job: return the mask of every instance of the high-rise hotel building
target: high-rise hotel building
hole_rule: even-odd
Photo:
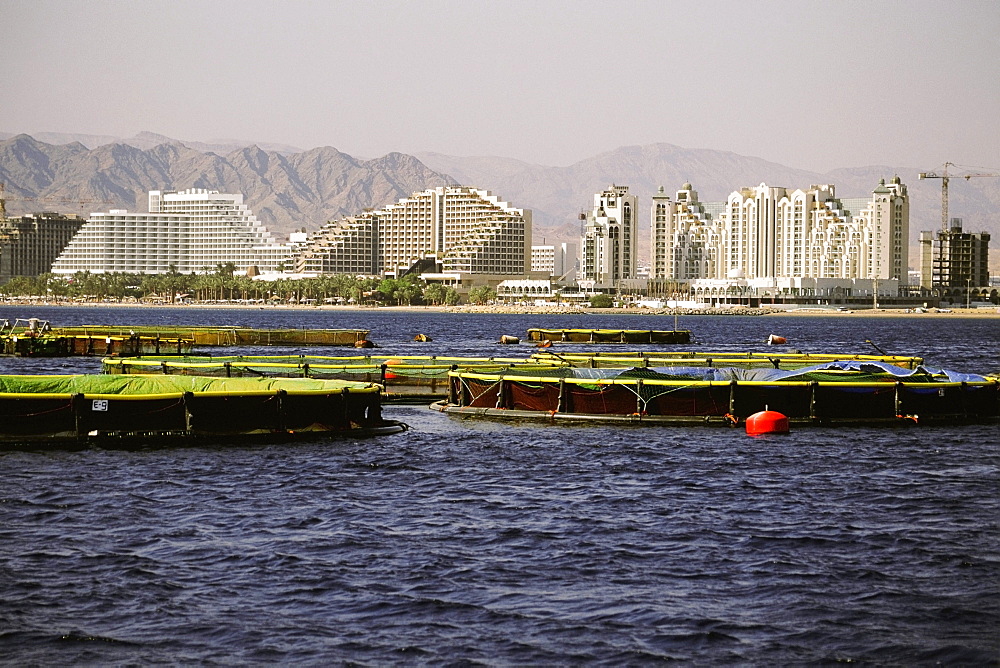
[[[239,272],[255,265],[260,271],[273,271],[284,265],[291,267],[295,246],[279,244],[245,204],[241,194],[226,194],[204,189],[189,189],[181,191],[149,191],[149,213],[131,213],[125,210],[113,210],[107,213],[93,213],[52,265],[52,273],[70,274],[80,271],[99,273],[119,272],[163,274],[173,269],[182,273],[201,273],[214,270],[219,265],[233,263]]]
[[[311,236],[299,256],[296,266],[297,271],[309,273],[339,273],[398,276],[423,263],[446,274],[461,275],[524,275],[531,267],[531,211],[513,207],[488,191],[470,187],[444,186],[418,192],[384,208],[328,223]]]
[[[74,215],[68,216],[56,213],[43,212],[30,214],[14,218],[0,219],[0,284],[5,284],[15,277],[24,276],[34,277],[49,272],[54,261],[84,224],[85,220]]]
[[[629,193],[628,186],[613,186],[595,195],[593,209],[587,214],[583,237],[583,250],[579,279],[592,283],[597,287],[615,287],[620,280],[636,278],[638,247],[638,197]]]
[[[834,185],[815,185],[804,191],[761,185],[733,192],[725,203],[700,203],[697,192],[687,182],[671,199],[660,187],[651,207],[651,278],[667,280],[797,278],[836,279],[898,279],[902,285],[907,282],[909,215],[907,187],[895,176],[887,185],[883,179],[868,198],[836,198]]]

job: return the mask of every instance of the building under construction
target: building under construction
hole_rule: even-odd
[[[920,232],[921,286],[928,289],[943,288],[977,288],[989,285],[989,250],[990,234],[986,232],[974,233],[963,232],[961,218],[952,218],[949,229],[935,232],[925,231]]]

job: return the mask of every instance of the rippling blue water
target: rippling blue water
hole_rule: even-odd
[[[787,437],[752,438],[731,429],[556,426],[464,420],[411,406],[386,408],[386,415],[410,423],[412,431],[383,438],[268,446],[0,454],[0,660],[7,664],[239,663],[490,664],[805,663],[851,660],[882,664],[995,664],[1000,654],[1000,427],[877,429],[801,429]],[[526,355],[532,348],[495,345],[501,333],[523,335],[527,327],[615,327],[671,329],[672,319],[643,316],[502,316],[367,311],[46,309],[4,312],[4,317],[41,316],[60,324],[166,323],[369,328],[381,354]],[[768,350],[762,343],[773,331],[804,352],[868,352],[867,338],[891,353],[922,355],[932,364],[974,373],[1000,369],[1000,329],[996,320],[956,318],[687,317],[678,324],[693,331],[699,350]],[[100,361],[0,359],[5,373],[97,372]],[[435,337],[430,345],[409,342],[418,331]],[[302,353],[345,354],[347,349],[303,349]]]

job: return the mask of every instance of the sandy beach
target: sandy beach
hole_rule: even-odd
[[[587,308],[583,307],[522,305],[394,306],[327,305],[203,303],[168,304],[131,302],[65,302],[43,301],[0,301],[0,310],[5,306],[21,309],[32,306],[45,307],[131,308],[168,309],[178,308],[264,310],[298,310],[344,312],[360,311],[511,314],[568,315],[596,315],[729,316],[780,316],[784,317],[811,316],[857,318],[879,317],[934,318],[1000,318],[1000,307],[929,309],[923,312],[900,308],[839,310],[835,308],[811,307],[784,309],[772,307],[751,308],[745,307],[695,309],[607,308]]]

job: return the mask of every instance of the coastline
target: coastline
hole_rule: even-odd
[[[1000,318],[1000,307],[978,308],[931,309],[925,312],[916,312],[910,309],[852,309],[844,311],[833,308],[813,307],[782,309],[770,307],[753,308],[747,307],[695,309],[603,308],[520,305],[402,306],[261,304],[197,303],[173,304],[126,302],[98,302],[0,301],[0,309],[5,306],[21,308],[32,307],[84,307],[91,308],[190,309],[285,310],[344,312],[364,311],[430,313],[545,315],[571,315],[582,316],[605,315],[681,316],[689,317],[738,316],[748,317],[771,316],[791,317],[808,316],[857,318],[861,317],[958,318]]]

